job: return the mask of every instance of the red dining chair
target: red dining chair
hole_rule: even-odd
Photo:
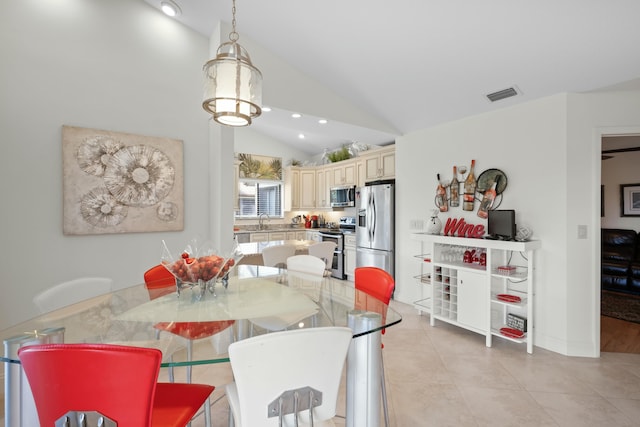
[[[154,325],[158,331],[164,331],[184,338],[187,342],[187,360],[191,362],[193,351],[193,341],[215,335],[229,328],[234,324],[235,320],[226,320],[222,321],[192,322],[161,322]],[[150,298],[154,299],[176,291],[176,277],[161,264],[151,268],[144,273],[145,285],[149,293]],[[187,382],[190,383],[192,375],[192,365],[186,366],[187,374]],[[231,342],[233,340],[233,329],[230,329]]]
[[[103,344],[48,344],[22,347],[17,353],[31,388],[41,426],[54,426],[56,421],[72,411],[84,412],[95,411],[115,422],[118,427],[184,427],[204,405],[206,427],[211,425],[209,398],[215,387],[201,384],[169,383],[157,383],[162,356],[161,351],[157,349]]]
[[[384,270],[376,267],[357,267],[355,270],[354,284],[356,290],[366,293],[369,298],[360,299],[356,301],[357,309],[365,310],[380,313],[384,317],[386,313],[386,307],[389,303],[394,292],[395,284],[393,277]],[[385,345],[381,344],[381,386],[385,423],[387,427],[389,426],[389,420],[383,358],[382,357],[382,349]],[[385,328],[380,333],[385,334]]]

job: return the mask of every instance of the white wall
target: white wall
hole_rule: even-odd
[[[530,225],[534,231],[534,238],[543,241],[536,272],[540,280],[535,299],[535,341],[538,346],[569,355],[599,356],[599,303],[600,209],[599,202],[600,180],[600,140],[603,135],[638,131],[640,127],[640,92],[612,92],[604,93],[559,95],[442,125],[399,138],[396,144],[397,178],[399,192],[398,203],[398,263],[401,276],[396,297],[406,302],[417,299],[419,287],[411,277],[417,273],[417,265],[410,256],[417,251],[417,243],[409,241],[409,222],[413,219],[427,219],[432,208],[436,172],[450,178],[452,164],[468,164],[471,158],[477,159],[478,172],[491,167],[502,169],[507,175],[509,182],[501,208],[514,208],[517,213],[516,222]],[[588,239],[577,239],[578,225],[587,225]],[[457,218],[462,211],[452,211]],[[479,222],[472,214],[468,219]]]
[[[635,152],[615,153],[612,158],[602,161],[601,177],[604,188],[605,215],[601,220],[601,228],[611,228],[632,229],[636,231],[640,231],[640,217],[620,217],[620,184],[636,184],[640,183],[640,152],[636,151]]]
[[[0,250],[2,296],[0,300],[0,329],[36,314],[30,300],[36,293],[59,282],[80,276],[95,275],[113,277],[117,287],[141,282],[143,270],[160,261],[160,241],[165,238],[172,245],[183,244],[194,235],[209,235],[208,190],[208,165],[208,135],[207,115],[201,108],[202,81],[201,70],[208,57],[208,40],[140,1],[120,0],[59,0],[54,2],[26,1],[4,2],[0,22],[0,51],[4,53],[0,76],[3,88],[0,98],[0,124],[3,154],[0,159],[2,206],[0,213],[3,235]],[[184,232],[85,236],[63,236],[62,231],[62,171],[61,128],[63,124],[184,140],[185,186],[185,228]]]
[[[451,179],[453,165],[470,164],[472,158],[476,160],[476,176],[488,168],[498,168],[506,174],[508,181],[500,209],[516,209],[516,223],[532,226],[535,239],[542,240],[543,248],[536,263],[540,280],[543,285],[538,288],[535,307],[536,325],[535,338],[537,343],[556,351],[567,352],[563,345],[566,338],[567,321],[561,313],[566,313],[566,245],[564,231],[566,227],[566,152],[563,148],[566,135],[566,95],[558,95],[521,105],[467,118],[403,136],[396,141],[397,225],[397,286],[395,298],[405,302],[418,300],[420,287],[412,277],[418,273],[419,265],[413,255],[419,253],[419,243],[410,240],[410,220],[417,219],[427,221],[434,206],[437,172],[446,180]],[[458,207],[438,216],[445,224],[447,217],[457,218],[464,217],[467,222],[486,225],[486,221]]]
[[[566,317],[568,325],[566,343],[569,354],[584,355],[599,354],[600,320],[598,315],[600,306],[600,204],[601,156],[601,136],[640,132],[640,91],[635,91],[583,94],[570,94],[568,98],[567,111],[567,136],[566,140],[567,158],[567,227],[566,231],[567,251],[567,294],[570,298],[567,305]],[[589,238],[585,240],[577,239],[577,225],[587,225]]]
[[[290,146],[279,141],[259,133],[248,127],[244,128],[240,128],[235,131],[235,148],[236,152],[278,157],[282,158],[283,167],[289,166],[292,159],[302,161],[309,160],[310,156],[303,152],[294,149]]]

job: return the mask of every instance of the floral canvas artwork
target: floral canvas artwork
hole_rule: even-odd
[[[182,140],[147,136],[68,126],[62,127],[63,162],[64,234],[73,235],[165,231],[179,231],[184,229],[183,146]]]

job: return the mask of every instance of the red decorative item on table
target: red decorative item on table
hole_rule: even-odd
[[[181,256],[177,258],[172,255],[164,241],[163,242],[163,248],[162,265],[177,278],[178,296],[182,288],[186,287],[193,288],[199,285],[200,289],[199,299],[203,296],[205,288],[215,295],[214,290],[216,281],[221,281],[226,288],[227,284],[227,276],[229,272],[237,263],[242,258],[242,254],[236,246],[228,257],[223,257],[216,254],[216,252],[208,242],[200,246],[194,238],[191,243],[182,251]]]

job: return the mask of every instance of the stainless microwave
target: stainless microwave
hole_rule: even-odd
[[[330,203],[331,207],[355,207],[355,200],[356,186],[341,186],[339,187],[332,187],[330,190]]]

